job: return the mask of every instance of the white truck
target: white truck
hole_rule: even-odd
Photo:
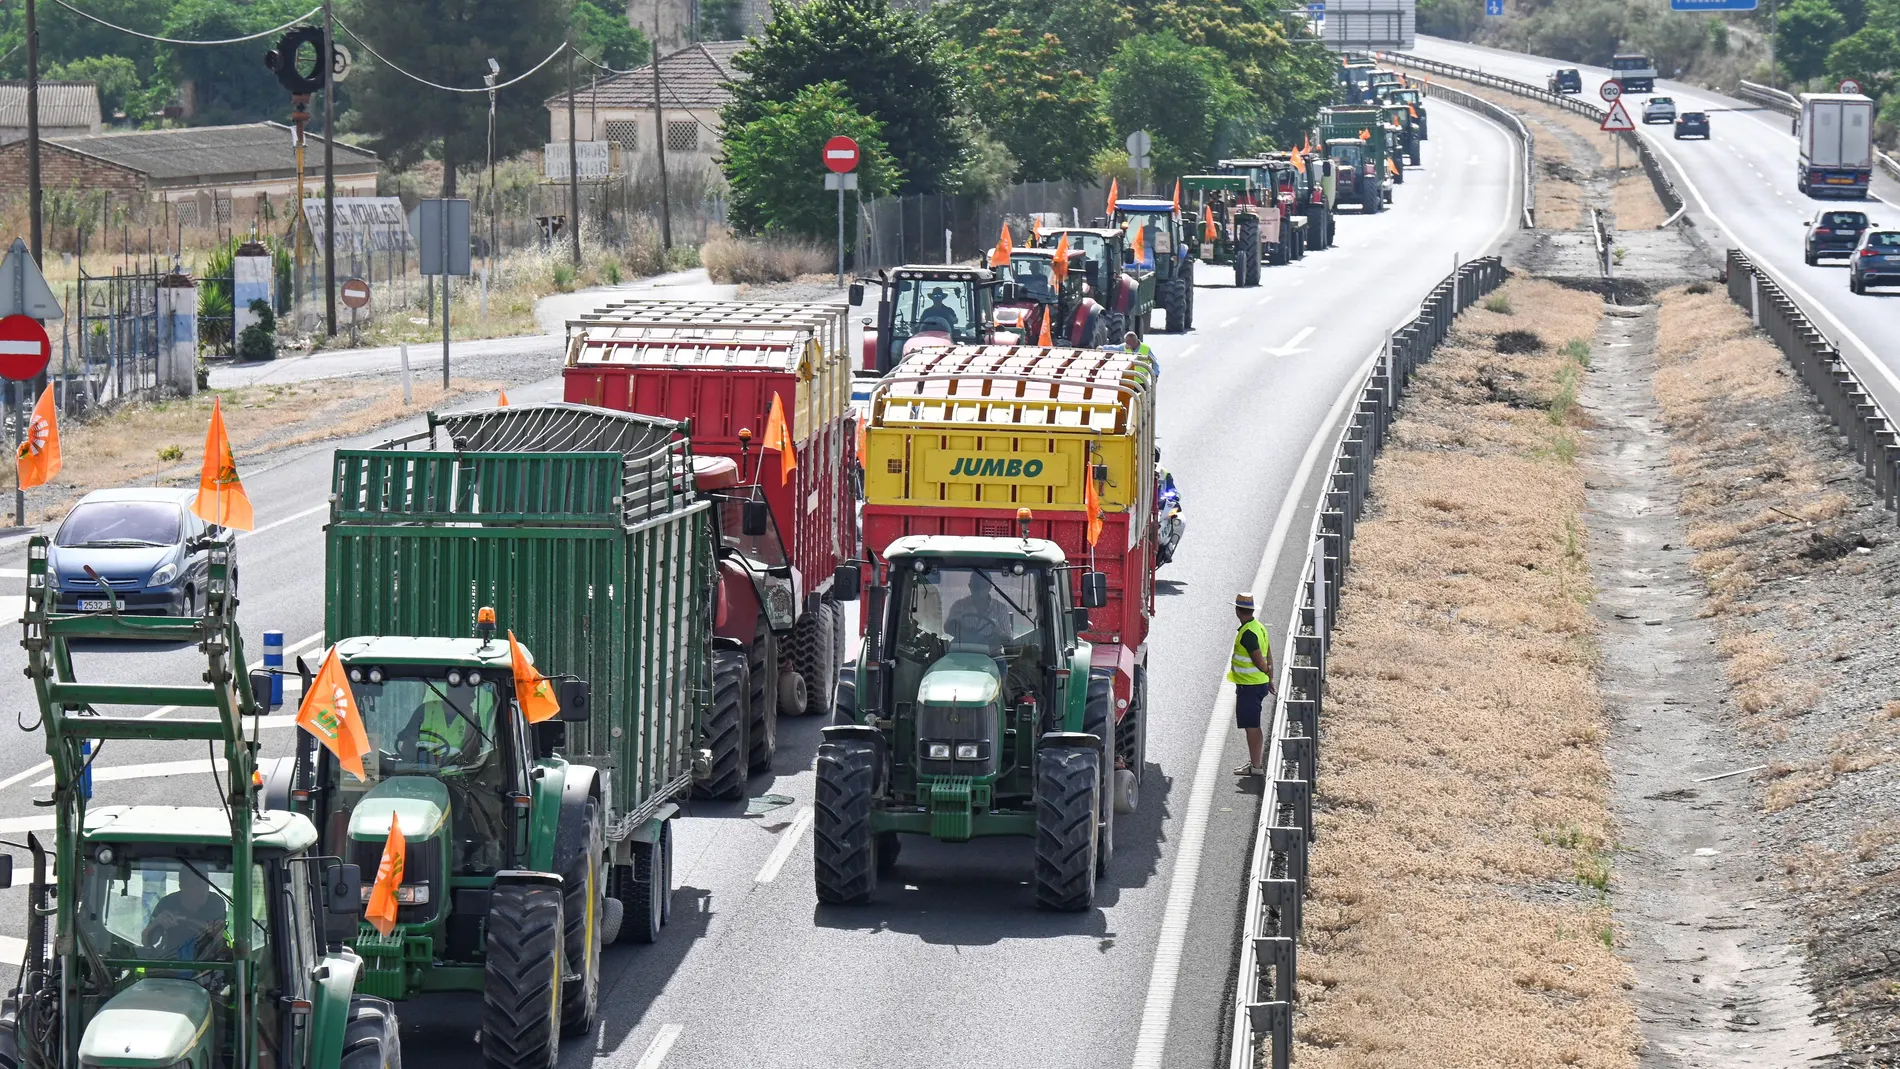
[[[1628,93],[1646,95],[1654,92],[1654,83],[1658,75],[1653,58],[1640,54],[1615,54],[1610,64],[1612,76],[1619,83],[1623,92]]]
[[[1797,187],[1803,193],[1813,197],[1867,198],[1873,167],[1873,143],[1874,101],[1862,94],[1802,94],[1795,130],[1798,143]]]

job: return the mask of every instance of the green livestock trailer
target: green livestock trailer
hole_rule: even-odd
[[[743,651],[713,651],[719,497],[699,492],[709,476],[733,475],[730,459],[693,457],[683,423],[589,406],[550,403],[430,417],[426,431],[376,448],[336,450],[326,549],[326,633],[342,663],[371,742],[360,781],[305,735],[295,756],[272,771],[270,791],[313,817],[327,851],[375,872],[394,824],[408,841],[396,923],[387,934],[364,922],[351,944],[365,962],[362,987],[391,1000],[440,991],[480,994],[483,1056],[501,1069],[553,1069],[561,1035],[585,1036],[596,1018],[603,942],[655,940],[670,911],[673,818],[704,760],[700,732],[714,705],[744,701]],[[550,680],[559,712],[530,723],[514,684],[535,674]],[[533,672],[512,654],[515,639]]]

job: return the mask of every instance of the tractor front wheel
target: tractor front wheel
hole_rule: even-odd
[[[562,1031],[565,1036],[583,1036],[592,1030],[598,1006],[604,889],[601,862],[604,846],[598,800],[589,799],[580,818],[579,847],[562,867],[563,886],[564,956],[577,967],[579,982],[562,985]]]
[[[1100,772],[1100,754],[1097,750],[1045,747],[1037,753],[1036,805],[1036,838],[1033,886],[1037,904],[1048,909],[1076,913],[1090,907],[1096,887],[1097,869]]]
[[[713,701],[702,737],[702,744],[711,751],[711,775],[694,785],[694,795],[708,799],[739,799],[746,795],[746,705],[749,686],[746,654],[740,650],[722,650],[713,652]]]
[[[559,888],[533,884],[503,884],[492,889],[487,924],[487,953],[480,1034],[483,1057],[495,1069],[553,1069],[558,1063],[563,977],[563,934],[562,893]]]
[[[749,651],[748,672],[749,676],[747,773],[762,773],[770,770],[776,750],[776,733],[779,710],[779,660],[777,639],[764,617],[757,621],[754,641]]]
[[[370,996],[358,995],[351,998],[346,1021],[340,1069],[401,1069],[400,1046],[398,1022],[394,1006],[386,1000]]]
[[[867,903],[875,892],[879,867],[875,836],[871,828],[877,755],[874,747],[865,741],[822,742],[817,751],[814,811],[814,878],[817,897],[823,904],[854,905]]]

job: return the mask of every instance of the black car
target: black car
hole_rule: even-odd
[[[1815,265],[1821,257],[1851,257],[1860,242],[1861,235],[1872,225],[1864,212],[1850,210],[1830,210],[1819,212],[1807,225],[1804,256],[1806,264]]]
[[[1674,138],[1679,140],[1691,137],[1699,137],[1706,140],[1710,137],[1709,117],[1703,112],[1692,111],[1679,113],[1674,126]]]
[[[1869,286],[1900,285],[1900,231],[1869,229],[1862,237],[1857,248],[1850,257],[1850,290],[1857,294],[1865,294]]]
[[[1551,74],[1548,80],[1548,90],[1553,93],[1581,93],[1583,89],[1580,73],[1576,68],[1561,68]]]

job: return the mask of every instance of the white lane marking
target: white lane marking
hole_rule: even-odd
[[[1223,329],[1230,327],[1239,321],[1240,317],[1238,315],[1227,319],[1219,326]]]
[[[666,1024],[661,1027],[636,1064],[635,1069],[660,1069],[668,1053],[683,1031],[683,1026],[678,1024]]]
[[[284,518],[246,532],[238,532],[236,537],[240,539],[251,536],[292,523],[305,517],[328,510],[330,506],[326,504],[313,507]]]
[[[0,781],[0,790],[4,790],[34,775],[43,773],[52,767],[52,760],[46,760],[32,767]]]
[[[24,615],[27,600],[25,595],[0,595],[0,621],[7,623],[17,624],[21,623]]]
[[[150,720],[162,718],[171,713],[176,711],[182,707],[175,705],[168,705],[159,708],[151,712],[144,715],[142,719]]]
[[[1184,358],[1192,354],[1199,349],[1200,346],[1198,342],[1189,345],[1179,353],[1175,355],[1175,359]]]
[[[1309,326],[1299,331],[1295,336],[1282,346],[1265,350],[1269,355],[1285,356],[1304,351],[1297,347],[1315,332],[1316,328]]]
[[[0,568],[0,579],[23,579],[27,577],[28,573],[26,569],[22,568]]]
[[[1273,299],[1273,295],[1270,294],[1261,296],[1256,303],[1259,304],[1264,304]]]
[[[25,940],[21,938],[8,936],[0,936],[0,963],[18,969],[23,965],[27,945]]]
[[[198,758],[185,760],[144,763],[119,766],[93,766],[92,777],[95,783],[179,776],[223,771],[225,764],[223,759]],[[49,776],[33,783],[34,788],[53,786],[53,777]]]
[[[43,831],[53,831],[56,827],[56,817],[50,813],[42,815],[36,815],[28,817],[6,818],[0,819],[0,834]]]
[[[784,833],[756,877],[757,883],[768,883],[772,882],[801,840],[806,830],[813,823],[813,810],[808,806],[801,808],[790,826]]]

